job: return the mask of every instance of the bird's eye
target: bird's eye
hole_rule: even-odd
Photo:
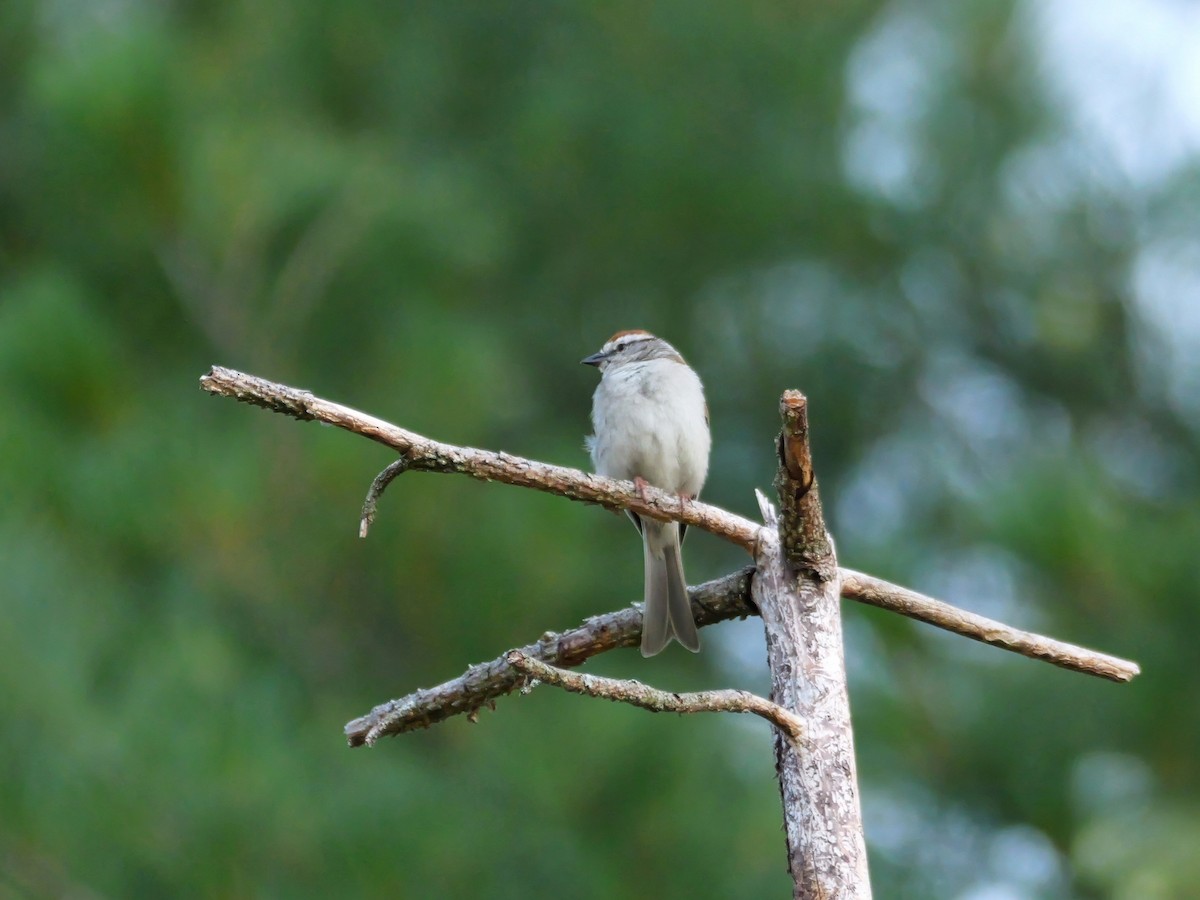
[[[619,352],[624,350],[626,346],[626,345],[623,341],[616,346],[616,350]]]

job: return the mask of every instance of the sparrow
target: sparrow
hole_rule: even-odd
[[[706,479],[711,441],[707,409],[701,380],[672,345],[644,330],[616,332],[600,349],[580,362],[597,367],[602,377],[593,397],[592,420],[594,434],[585,439],[596,473],[613,478],[634,481],[640,494],[648,484],[680,496],[681,503],[697,498]],[[646,658],[661,652],[673,637],[694,653],[699,650],[699,636],[692,615],[681,559],[681,544],[687,525],[641,517],[627,510],[643,539],[645,580],[641,652]]]

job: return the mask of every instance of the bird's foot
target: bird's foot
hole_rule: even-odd
[[[643,501],[647,501],[646,490],[650,486],[648,482],[640,476],[635,476],[634,479],[635,489],[638,495]]]

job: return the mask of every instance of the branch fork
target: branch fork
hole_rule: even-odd
[[[354,409],[318,397],[306,391],[222,367],[214,367],[199,380],[203,390],[306,421],[320,421],[369,438],[400,453],[402,457],[378,474],[368,493],[360,523],[360,535],[373,523],[380,494],[400,473],[411,469],[465,474],[478,479],[524,486],[615,509],[629,508],[642,515],[694,525],[756,554],[763,525],[696,500],[681,507],[675,496],[649,486],[642,497],[632,482],[621,482],[569,468],[545,464],[505,454],[437,442]],[[842,568],[842,597],[892,611],[961,635],[1065,668],[1125,683],[1141,672],[1136,663],[1005,625],[861,572]],[[698,625],[757,614],[749,598],[749,582],[742,573],[691,590]],[[600,623],[604,634],[593,634],[585,626],[566,632],[575,636],[571,662],[559,660],[560,665],[577,665],[591,656],[584,648],[634,646],[640,633],[640,617],[625,610],[589,620]],[[785,460],[789,469],[804,470],[796,437]],[[697,589],[712,606],[711,611],[696,606]],[[634,634],[622,632],[615,642],[612,629],[630,626]],[[714,584],[727,585],[719,600],[714,597]],[[479,666],[467,671],[477,675]]]
[[[596,654],[639,643],[642,614],[638,606],[595,617],[564,633],[547,632],[536,642],[470,668],[460,677],[381,705],[344,727],[349,746],[372,745],[381,737],[428,726],[459,713],[474,722],[480,710],[512,691],[528,692],[537,682],[658,712],[724,711],[755,714],[776,725],[775,757],[783,805],[789,865],[796,898],[840,896],[869,900],[871,892],[858,796],[854,748],[847,692],[839,600],[844,597],[877,606],[1022,655],[1118,682],[1129,681],[1141,671],[1135,663],[1011,627],[838,565],[834,543],[825,526],[808,436],[807,399],[793,390],[781,396],[776,487],[779,511],[758,492],[763,525],[697,500],[684,503],[662,490],[495,452],[441,443],[301,390],[216,366],[200,380],[203,390],[292,416],[332,424],[384,444],[401,454],[372,481],[360,516],[360,536],[366,537],[382,494],[396,477],[409,470],[465,474],[480,480],[504,482],[665,521],[674,520],[706,530],[749,551],[756,565],[688,590],[697,626],[758,613],[763,620],[772,685],[770,701],[738,689],[674,694],[633,682],[567,671]]]
[[[320,421],[369,438],[402,454],[374,479],[363,507],[359,533],[365,535],[375,518],[379,497],[400,473],[410,470],[454,473],[531,488],[614,509],[627,509],[661,520],[675,520],[709,531],[757,556],[765,526],[698,500],[681,505],[673,495],[649,486],[640,493],[633,482],[621,482],[569,468],[541,463],[502,453],[441,443],[306,391],[222,367],[214,367],[199,380],[203,390],[306,421]],[[855,570],[840,567],[841,597],[892,611],[984,643],[1072,670],[1119,682],[1128,682],[1141,672],[1134,662],[1018,629]],[[427,704],[417,702],[413,719],[394,715],[402,701],[391,702],[393,734],[476,708],[472,703],[483,694],[492,699],[512,690],[502,659],[472,667],[460,678],[413,696],[432,693],[446,707],[436,714]],[[787,473],[791,490],[784,484],[782,515],[797,522],[788,534],[804,533],[816,520],[805,514],[815,483],[805,421],[801,430],[797,419],[802,395],[789,391],[781,408],[785,421],[796,421],[780,438],[781,473]],[[622,646],[635,646],[640,632],[640,614],[636,607],[593,618],[560,636],[560,647],[546,661],[559,665],[578,665],[592,655]],[[698,626],[758,613],[750,598],[750,576],[744,571],[690,590]],[[348,738],[354,747],[366,741],[353,722],[347,725]],[[806,566],[804,555],[785,548],[795,565]],[[805,540],[809,546],[818,547],[824,534],[810,534]]]
[[[510,650],[504,657],[508,664],[531,679],[527,686],[537,682],[553,685],[570,692],[625,703],[654,712],[672,712],[682,714],[705,712],[726,712],[754,714],[773,724],[792,741],[799,740],[803,732],[803,722],[794,713],[770,701],[746,691],[733,689],[683,693],[672,693],[651,687],[634,680],[623,680],[568,671],[548,664],[519,650]]]

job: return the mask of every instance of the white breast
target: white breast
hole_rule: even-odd
[[[658,359],[624,365],[606,370],[594,395],[592,415],[595,437],[588,442],[597,473],[616,478],[629,479],[640,476],[652,485],[677,493],[698,496],[707,474],[710,440],[701,381],[690,367],[672,360]]]

